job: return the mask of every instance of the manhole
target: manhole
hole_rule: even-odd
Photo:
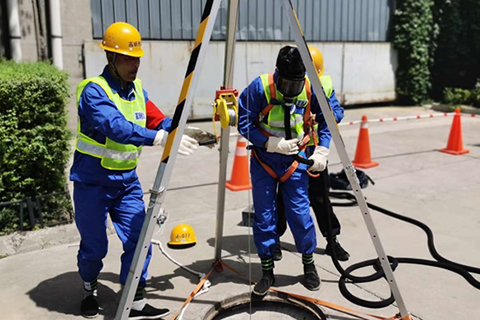
[[[273,292],[269,292],[266,296],[262,298],[246,293],[236,296],[227,299],[214,305],[206,314],[203,319],[206,320],[231,320],[260,319],[265,320],[269,319],[282,320],[294,319],[307,320],[326,320],[326,317],[319,307],[312,303],[291,297],[285,294]]]

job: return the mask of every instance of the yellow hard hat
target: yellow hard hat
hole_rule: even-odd
[[[136,28],[130,24],[123,22],[115,22],[109,26],[105,32],[103,40],[100,46],[105,50],[111,52],[118,53],[124,55],[135,57],[141,57],[144,55],[144,51],[142,48],[142,43],[140,34]]]
[[[194,245],[196,242],[196,238],[195,233],[193,229],[190,225],[186,224],[179,224],[172,229],[171,234],[169,245],[173,246],[190,245]]]
[[[311,57],[312,57],[315,68],[317,71],[318,76],[320,76],[322,75],[324,71],[324,67],[323,56],[319,49],[315,47],[311,46],[308,46],[309,49]]]

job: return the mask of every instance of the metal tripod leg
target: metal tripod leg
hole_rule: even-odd
[[[221,0],[207,0],[202,16],[195,43],[187,69],[181,92],[173,118],[170,132],[165,146],[160,165],[158,169],[147,210],[146,215],[126,282],[117,311],[115,320],[127,320],[139,281],[159,212],[165,196],[165,192],[168,187],[169,182],[188,115],[190,114],[190,110],[193,97],[197,85],[203,62],[211,36],[216,16],[218,12]]]
[[[221,260],[221,255],[223,235],[225,201],[226,179],[227,164],[229,147],[230,131],[230,126],[221,130],[220,151],[220,161],[219,178],[217,198],[217,215],[216,224],[215,247],[215,261]],[[227,33],[224,68],[224,86],[227,88],[232,87],[233,83],[235,44],[235,38],[237,22],[239,0],[229,0],[228,7]]]
[[[398,286],[378,235],[355,173],[355,169],[352,164],[347,154],[345,145],[342,139],[322,86],[319,77],[311,75],[310,80],[316,93],[323,114],[330,131],[338,153],[357,201],[380,261],[389,285],[399,309],[402,318],[409,319],[410,317],[405,305]],[[284,10],[288,18],[291,30],[307,70],[308,74],[313,75],[317,74],[297,17],[291,2],[291,0],[283,0]]]

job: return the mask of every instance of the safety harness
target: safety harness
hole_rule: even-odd
[[[303,116],[303,124],[304,136],[299,146],[299,151],[305,151],[305,150],[311,139],[310,134],[312,135],[313,143],[317,147],[317,140],[316,133],[314,129],[314,117],[311,113],[311,89],[309,81],[305,78],[305,86],[307,98],[307,102]],[[261,160],[253,148],[251,155],[256,158],[259,163],[270,176],[281,183],[282,183],[289,179],[298,167],[299,163],[297,160],[294,160],[285,174],[279,177],[270,166]],[[274,80],[274,74],[268,74],[268,86],[270,94],[270,100],[267,94],[268,105],[261,110],[261,119],[265,118],[275,105],[274,102],[278,102],[276,99],[276,86]],[[291,139],[288,134],[291,134],[290,125],[290,117],[284,116],[284,125],[287,139]],[[257,123],[257,127],[261,133],[267,137],[273,136],[274,135],[264,129],[259,125],[260,119]],[[318,177],[318,174],[313,174],[307,171],[308,174],[313,177]],[[290,113],[290,110],[285,110],[285,113]]]

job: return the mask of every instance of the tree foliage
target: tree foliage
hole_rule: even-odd
[[[476,0],[398,0],[394,17],[393,38],[393,44],[398,53],[398,68],[396,74],[397,86],[396,84],[397,93],[401,102],[420,104],[432,99],[441,100],[446,87],[468,89],[473,89],[480,77],[480,1]]]
[[[396,74],[396,88],[399,99],[405,103],[412,103],[419,104],[428,101],[431,87],[431,75],[430,68],[433,63],[434,47],[434,41],[438,34],[438,28],[435,26],[433,16],[434,0],[402,0],[397,2],[398,6],[394,16],[393,44],[398,53],[398,68]]]

